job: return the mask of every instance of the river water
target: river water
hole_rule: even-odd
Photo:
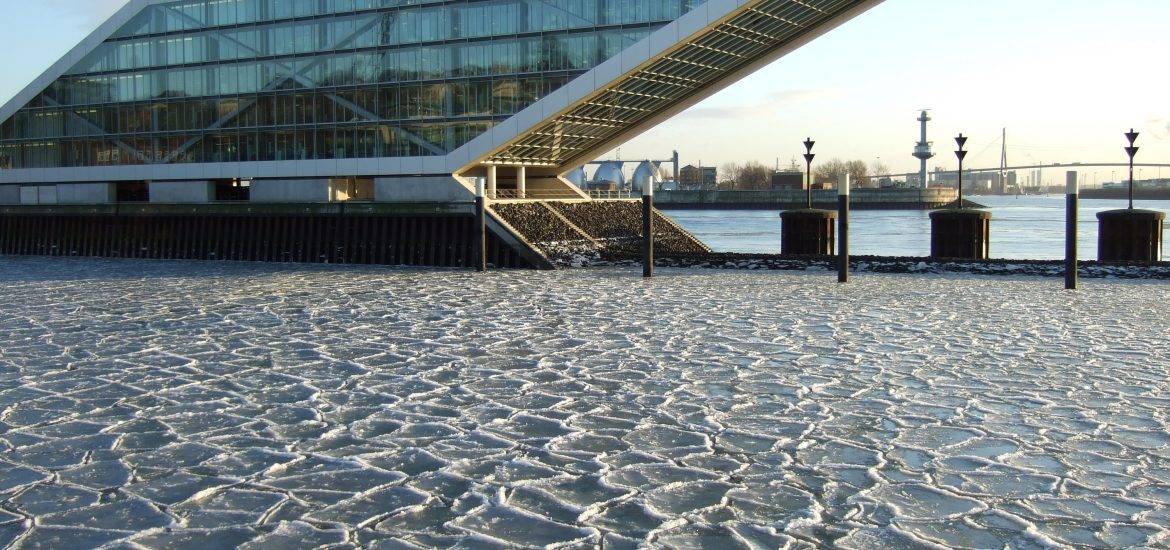
[[[1170,345],[1170,285],[1147,281],[1100,281],[1068,294],[1051,280],[947,275],[868,275],[842,287],[828,273],[664,268],[649,282],[627,267],[542,271],[494,270],[488,278],[468,271],[374,266],[27,257],[0,260],[0,547],[41,548],[889,548],[1165,548],[1170,538],[1170,420],[1167,414]]]
[[[973,196],[968,198],[987,207],[994,215],[991,227],[991,254],[994,258],[1017,259],[1059,259],[1064,257],[1065,199],[1063,195],[1042,196]],[[780,221],[776,210],[668,210],[667,214],[715,250],[721,252],[778,253],[780,248]],[[929,211],[907,210],[885,211],[863,210],[851,212],[851,253],[859,255],[924,256],[929,254],[930,232]],[[1097,239],[1096,212],[1125,207],[1124,201],[1113,200],[1081,199],[1079,214],[1079,255],[1082,260],[1096,259]],[[1166,209],[1170,204],[1153,201],[1139,201],[1138,208]]]

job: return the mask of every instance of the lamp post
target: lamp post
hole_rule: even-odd
[[[1135,157],[1139,150],[1135,143],[1140,134],[1132,128],[1125,135],[1129,144],[1124,148],[1129,160],[1128,208],[1098,212],[1098,260],[1105,262],[1130,262],[1149,263],[1161,261],[1162,253],[1163,227],[1166,216],[1164,212],[1134,208],[1135,183],[1134,172]]]
[[[935,258],[950,258],[984,260],[988,258],[990,253],[990,222],[993,216],[988,211],[972,208],[967,208],[964,202],[962,185],[963,165],[967,152],[964,148],[968,138],[960,134],[955,138],[958,148],[955,152],[958,162],[957,194],[957,206],[931,212],[931,256]]]
[[[803,143],[806,149],[806,153],[804,155],[806,162],[806,207],[811,209],[813,205],[812,196],[812,179],[811,164],[816,155],[811,152],[816,142],[806,137],[806,139]]]
[[[963,136],[961,132],[955,139],[958,146],[958,150],[955,153],[958,159],[958,208],[964,208],[962,183],[963,171],[963,162],[967,153],[967,151],[963,149],[968,138]]]
[[[1128,209],[1134,210],[1134,159],[1139,149],[1135,144],[1139,134],[1132,128],[1125,135],[1129,143],[1125,150],[1129,158],[1129,168]]]
[[[806,166],[806,208],[786,210],[779,214],[782,222],[781,233],[781,253],[788,255],[814,255],[821,256],[833,254],[835,234],[833,222],[837,219],[837,211],[813,209],[812,178],[812,162],[815,156],[812,152],[815,142],[809,138],[804,141]]]

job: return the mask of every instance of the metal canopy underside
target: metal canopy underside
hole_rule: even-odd
[[[721,23],[712,26],[659,55],[615,82],[569,107],[565,111],[521,135],[485,160],[485,164],[547,166],[565,167],[641,122],[697,93],[723,77],[760,59],[811,32],[824,23],[866,1],[862,0],[761,0],[744,4]]]

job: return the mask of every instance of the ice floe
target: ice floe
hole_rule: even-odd
[[[830,272],[664,269],[650,282],[629,266],[551,272],[503,271],[481,275],[455,270],[0,257],[0,544],[19,547],[276,548],[290,547],[465,548],[530,547],[680,548],[1097,547],[1166,546],[1170,541],[1170,287],[1157,281],[1094,280],[1072,294],[1043,279],[945,274],[867,275],[842,288]]]

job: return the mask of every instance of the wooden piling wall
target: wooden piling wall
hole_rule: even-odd
[[[0,254],[25,255],[117,257],[128,258],[372,264],[449,267],[473,267],[475,249],[474,216],[462,208],[435,206],[431,208],[340,207],[330,205],[271,207],[208,205],[163,208],[143,205],[138,207],[95,206],[79,207],[0,207]],[[488,237],[488,263],[496,267],[528,268],[532,265],[490,231]]]

